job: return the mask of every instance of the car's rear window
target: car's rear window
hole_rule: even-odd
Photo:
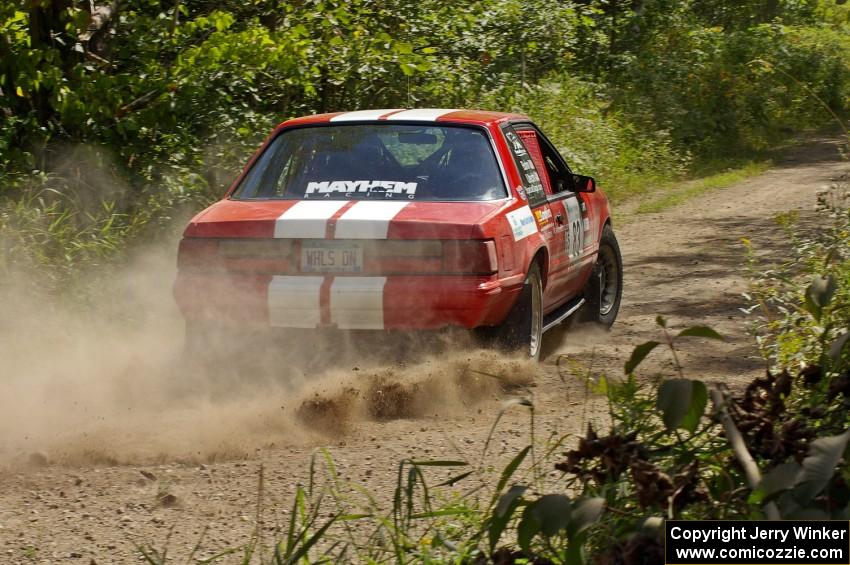
[[[392,124],[356,124],[308,127],[285,130],[270,143],[231,196],[236,199],[329,199],[445,201],[472,201],[493,200],[506,197],[506,189],[490,142],[484,131],[472,127]]]

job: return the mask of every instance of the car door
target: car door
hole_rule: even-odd
[[[560,240],[552,269],[556,276],[550,279],[550,295],[555,304],[559,305],[580,293],[592,266],[592,258],[595,251],[589,231],[589,212],[585,194],[577,192],[572,171],[548,139],[533,124],[524,124],[517,127],[527,144],[532,148],[531,153],[539,155],[534,160],[547,192],[547,201],[554,217],[555,228]]]
[[[530,124],[517,124],[513,127],[528,150],[534,169],[541,181],[546,197],[549,210],[547,214],[545,229],[549,230],[551,238],[549,244],[549,270],[547,280],[547,287],[544,297],[544,301],[549,307],[554,307],[563,302],[565,293],[564,282],[569,273],[570,261],[567,245],[568,241],[568,216],[564,200],[551,198],[555,193],[552,176],[547,171],[537,130]]]
[[[550,311],[557,305],[558,297],[554,291],[557,287],[556,281],[565,276],[567,265],[565,251],[565,239],[563,223],[565,214],[562,204],[556,202],[554,211],[548,199],[551,189],[546,187],[550,180],[542,167],[541,154],[533,132],[524,124],[509,124],[502,127],[506,140],[519,172],[523,187],[522,196],[526,198],[534,216],[539,231],[546,242],[549,254],[549,262],[547,276],[547,284],[544,290],[543,303],[544,312]]]

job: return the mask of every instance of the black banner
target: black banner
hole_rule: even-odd
[[[850,565],[850,522],[833,520],[779,521],[700,521],[670,520],[665,522],[665,563],[669,565]]]

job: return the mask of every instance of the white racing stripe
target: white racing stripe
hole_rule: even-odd
[[[427,122],[434,121],[438,118],[449,113],[459,111],[455,109],[414,109],[396,113],[388,117],[387,120],[393,121],[398,120],[421,121],[425,121]]]
[[[330,311],[331,321],[341,329],[384,329],[383,299],[383,292],[387,277],[359,277],[349,276],[335,278],[330,289]]]
[[[274,276],[269,286],[268,294],[269,321],[271,326],[276,327],[305,328],[315,328],[321,321],[320,289],[325,277],[307,276]]]
[[[348,201],[332,200],[325,200],[321,201],[300,201],[286,211],[275,221],[274,238],[306,238],[321,239],[325,238],[327,222],[337,211],[345,205]]]
[[[330,321],[341,329],[384,329],[383,293],[387,277],[335,276],[330,288]],[[313,328],[321,324],[321,309],[320,292],[325,276],[273,276],[268,289],[269,324],[274,327]],[[386,239],[390,222],[410,202],[375,201],[359,201],[339,217],[335,231],[335,239]],[[309,238],[324,239],[328,220],[346,204],[347,201],[301,201],[281,215],[275,225],[275,238]]]
[[[362,110],[343,113],[330,119],[331,122],[358,121],[377,120],[382,116],[393,112],[397,112],[402,109],[375,109],[373,110]]]
[[[337,221],[334,238],[339,239],[386,239],[390,221],[410,202],[386,201],[359,201],[352,207],[342,214]]]

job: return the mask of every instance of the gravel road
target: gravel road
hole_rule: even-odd
[[[822,138],[789,150],[769,171],[731,187],[711,192],[662,213],[614,217],[625,263],[625,290],[619,319],[610,333],[579,325],[547,333],[540,367],[483,352],[464,352],[460,347],[406,363],[348,363],[321,378],[302,380],[297,390],[258,381],[239,403],[218,402],[215,396],[186,413],[139,384],[121,384],[123,412],[107,411],[80,421],[62,418],[78,408],[72,390],[58,389],[50,401],[51,434],[31,432],[22,423],[26,414],[16,416],[18,440],[3,459],[4,427],[0,421],[0,563],[138,563],[137,543],[163,547],[169,535],[169,561],[183,563],[206,529],[197,558],[246,543],[257,528],[258,469],[263,468],[263,495],[260,530],[266,543],[287,519],[295,484],[306,481],[310,457],[317,447],[328,446],[342,478],[362,484],[382,500],[393,490],[398,461],[406,457],[477,460],[500,406],[512,398],[528,397],[534,402],[537,437],[581,433],[587,423],[604,421],[604,402],[587,394],[578,373],[584,371],[619,376],[633,345],[658,337],[655,316],[663,314],[674,329],[696,324],[710,325],[729,339],[724,344],[697,339],[682,345],[682,362],[691,377],[737,384],[761,372],[764,365],[747,333],[741,293],[746,289],[741,238],[750,239],[763,262],[779,260],[787,248],[786,236],[773,220],[778,212],[798,211],[802,219],[812,218],[816,191],[850,166],[839,158],[836,139]],[[528,443],[528,409],[516,405],[507,410],[493,437],[488,458],[496,466]],[[657,350],[638,371],[644,375],[671,370],[664,354]],[[150,360],[124,356],[121,362],[150,367]],[[21,388],[14,404],[27,407],[26,390]],[[186,391],[175,385],[166,398],[182,398]],[[233,554],[222,561],[239,562],[241,554]]]

